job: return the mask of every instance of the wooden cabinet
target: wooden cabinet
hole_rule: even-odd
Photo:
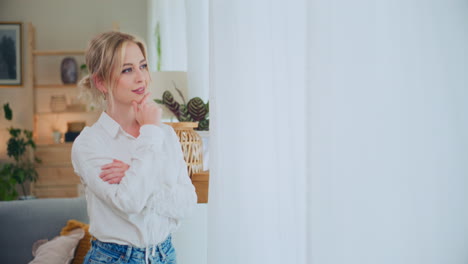
[[[42,160],[41,164],[37,165],[36,169],[39,175],[38,179],[32,186],[33,193],[36,197],[41,198],[75,197],[79,196],[80,178],[74,173],[71,161],[71,151],[72,143],[65,143],[63,144],[38,145],[35,152],[37,157]]]

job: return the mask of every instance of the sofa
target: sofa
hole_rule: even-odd
[[[86,206],[86,200],[82,197],[77,198],[56,198],[15,201],[4,201],[0,202],[0,223],[1,227],[0,244],[0,263],[7,264],[25,264],[29,262],[33,259],[32,252],[32,247],[35,242],[42,239],[48,239],[50,240],[59,235],[62,228],[66,225],[68,220],[73,219],[80,221],[84,223],[89,223]]]

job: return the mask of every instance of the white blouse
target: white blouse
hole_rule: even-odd
[[[178,138],[173,129],[167,125],[145,125],[140,128],[140,135],[136,138],[125,132],[115,120],[104,112],[93,126],[84,128],[73,144],[72,151],[72,161],[75,172],[80,176],[85,189],[90,226],[90,233],[101,241],[143,247],[157,244],[161,242],[178,227],[180,220],[196,207],[197,198],[194,187],[188,175],[187,168]],[[121,160],[130,166],[119,184],[110,184],[102,180],[99,176],[103,165],[111,163],[115,159]]]

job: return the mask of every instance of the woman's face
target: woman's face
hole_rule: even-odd
[[[113,91],[114,103],[115,106],[127,106],[132,104],[132,101],[140,102],[144,95],[148,93],[149,73],[147,69],[147,62],[137,44],[130,42],[125,46],[125,55],[121,65],[120,74],[115,87]]]

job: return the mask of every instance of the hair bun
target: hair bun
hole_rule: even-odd
[[[87,89],[91,89],[91,80],[89,74],[85,76],[80,80],[79,84],[78,82],[78,87]]]

